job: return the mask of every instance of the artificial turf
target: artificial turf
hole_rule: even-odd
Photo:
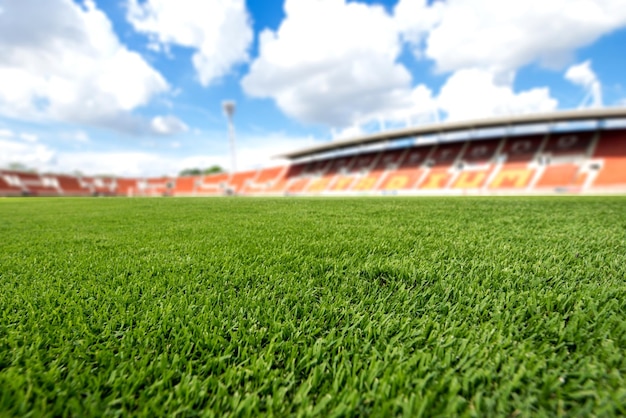
[[[188,199],[0,199],[0,415],[33,416],[228,416],[288,415],[371,416],[609,416],[626,415],[626,197],[504,198]]]

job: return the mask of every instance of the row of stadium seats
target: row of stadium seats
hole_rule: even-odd
[[[124,196],[217,196],[230,194],[245,195],[417,194],[504,193],[537,192],[626,191],[626,130],[523,136],[413,146],[408,148],[366,152],[355,155],[328,158],[282,166],[239,172],[233,175],[225,174],[171,178],[94,178],[63,175],[41,175],[34,173],[0,170],[0,195],[67,196],[113,195]]]
[[[226,176],[199,177],[192,181],[185,179],[186,194],[194,194],[212,184],[212,194],[219,194],[219,189],[239,194],[282,194],[295,195],[380,193],[454,193],[475,192],[482,193],[578,191],[622,191],[626,189],[626,131],[606,131],[543,135],[535,135],[416,146],[410,148],[364,153],[357,155],[323,159],[253,172],[238,173],[230,179]],[[174,195],[183,192],[176,183]]]

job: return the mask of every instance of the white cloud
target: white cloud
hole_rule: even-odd
[[[280,133],[271,133],[263,136],[249,136],[237,139],[237,171],[283,165],[287,164],[287,161],[273,158],[288,151],[292,151],[313,145],[317,143],[312,137],[290,137]],[[218,165],[229,171],[231,167],[231,157],[228,149],[224,148],[223,150],[203,155],[197,155],[180,160],[177,166],[179,171],[185,168],[204,167]]]
[[[12,131],[8,129],[0,129],[0,137],[3,138],[13,138],[15,135],[16,134]]]
[[[367,133],[363,126],[364,125],[355,124],[342,129],[334,129],[331,131],[333,140],[338,140],[358,137],[363,135]]]
[[[28,167],[39,167],[53,164],[57,155],[55,151],[47,146],[42,144],[37,144],[0,138],[0,149],[2,149],[2,153],[0,153],[0,166],[7,166],[12,163],[21,163]]]
[[[568,62],[575,49],[592,43],[603,35],[626,25],[626,8],[623,0],[536,0],[514,1],[490,0],[458,0],[443,2],[436,2],[430,7],[424,6],[424,0],[401,0],[396,9],[398,25],[407,40],[412,41],[418,56],[424,55],[433,60],[440,71],[451,71],[476,67],[489,69],[496,73],[513,71],[524,65],[537,61],[549,67],[561,67]],[[398,12],[414,8],[414,14],[408,16]],[[423,37],[427,37],[424,50]]]
[[[248,50],[254,38],[244,0],[148,0],[141,3],[137,0],[128,0],[128,8],[127,19],[137,31],[148,34],[151,38],[152,48],[158,50],[162,47],[168,49],[171,44],[195,49],[193,63],[202,85],[206,86],[225,75],[237,64],[249,61]]]
[[[424,41],[429,32],[437,26],[441,20],[445,6],[443,2],[438,1],[429,6],[427,0],[399,0],[394,9],[393,14],[399,31],[405,41],[413,45],[415,54],[421,58]]]
[[[565,74],[565,78],[572,83],[580,85],[587,88],[591,87],[594,83],[598,82],[597,77],[593,70],[591,68],[591,63],[589,60],[579,64],[573,65],[569,67]]]
[[[583,106],[589,98],[593,107],[600,107],[603,105],[602,94],[602,86],[597,76],[591,67],[591,60],[585,61],[585,62],[569,67],[564,76],[566,80],[582,87],[587,91],[587,96],[583,102]]]
[[[58,153],[57,162],[54,166],[46,168],[50,171],[70,171],[77,170],[85,174],[91,175],[102,174],[108,174],[120,176],[160,176],[166,174],[173,174],[175,171],[175,160],[170,157],[160,155],[156,153],[136,151],[121,151],[117,152],[68,152]]]
[[[81,123],[135,132],[146,131],[146,123],[130,113],[133,109],[145,105],[156,95],[168,91],[169,87],[162,75],[148,64],[139,54],[131,51],[120,43],[107,16],[97,8],[93,0],[86,0],[82,6],[70,0],[9,0],[4,2],[4,13],[0,15],[0,48],[3,52],[0,56],[0,114],[19,119],[40,119],[74,123]]]
[[[157,116],[152,119],[151,124],[152,131],[161,135],[171,135],[186,132],[188,131],[188,126],[183,122],[177,118],[173,116],[169,115],[170,116]]]
[[[188,155],[180,155],[172,150],[179,148],[180,143],[175,141],[167,144],[167,148],[144,151],[127,150],[121,151],[92,151],[55,148],[41,143],[30,143],[13,139],[0,138],[0,167],[15,163],[20,163],[27,167],[36,169],[42,172],[61,173],[79,171],[87,175],[104,174],[132,177],[150,177],[166,175],[174,176],[185,168],[204,167],[219,165],[228,171],[231,162],[229,148],[225,145],[209,151],[205,144],[196,145],[197,149],[190,149]],[[315,140],[310,137],[290,137],[280,133],[271,133],[261,136],[243,136],[237,139],[238,171],[256,168],[286,164],[286,161],[271,159],[276,155],[315,144]],[[190,148],[191,144],[184,148]]]
[[[27,142],[34,143],[38,141],[40,139],[39,138],[36,134],[22,133],[19,136],[21,139]]]
[[[76,142],[83,143],[89,143],[90,141],[89,135],[83,131],[77,131],[72,137]]]
[[[536,88],[516,93],[512,86],[513,79],[498,83],[497,77],[491,72],[478,69],[466,69],[455,72],[442,87],[437,98],[438,107],[448,114],[448,120],[455,120],[477,118],[491,116],[513,114],[536,113],[551,111],[556,109],[558,104],[557,100],[551,97],[548,88]]]
[[[391,17],[382,7],[339,0],[286,0],[285,5],[285,19],[276,31],[265,30],[260,36],[259,56],[251,65],[249,74],[242,80],[243,91],[254,97],[272,98],[285,114],[300,121],[331,126],[334,138],[356,135],[365,132],[363,125],[434,122],[441,110],[453,119],[536,112],[554,110],[558,104],[546,86],[515,92],[513,84],[518,66],[552,51],[539,51],[534,46],[551,44],[538,33],[523,25],[524,32],[519,32],[521,52],[497,37],[503,29],[516,31],[517,14],[537,13],[525,6],[511,6],[515,13],[503,12],[501,17],[495,10],[506,9],[502,2],[491,0],[461,0],[428,4],[426,0],[399,0]],[[424,52],[443,70],[454,70],[438,94],[423,84],[415,83],[407,69],[398,61],[404,42],[408,42]],[[552,22],[556,22],[549,4],[537,15],[543,19],[548,15]],[[482,24],[492,28],[486,36],[482,31]],[[475,53],[479,58],[480,66],[470,59]],[[483,46],[474,52],[473,43]],[[451,25],[461,20],[455,31]],[[470,41],[466,48],[462,41],[466,38]],[[468,20],[462,20],[462,14],[468,14]],[[447,47],[454,48],[448,57]],[[578,45],[573,40],[566,45]],[[350,22],[348,31],[345,23]]]
[[[287,0],[284,5],[286,17],[277,31],[264,30],[260,36],[259,56],[251,65],[249,74],[241,81],[246,94],[256,97],[272,98],[284,113],[300,121],[323,124],[341,128],[377,117],[381,113],[405,107],[411,93],[411,75],[404,66],[396,62],[402,47],[394,20],[382,7],[338,0]]]

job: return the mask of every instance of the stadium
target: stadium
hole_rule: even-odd
[[[617,0],[261,0],[0,0],[0,265],[0,417],[626,417],[626,54],[626,8]]]
[[[0,195],[9,196],[209,196],[232,195],[255,196],[290,195],[419,195],[428,194],[453,195],[622,193],[626,192],[626,131],[617,123],[626,119],[626,108],[606,108],[447,123],[390,131],[344,140],[287,153],[280,157],[294,161],[289,165],[232,173],[174,178],[78,178],[66,175],[40,174],[0,170]]]
[[[626,132],[618,123],[626,114],[623,109],[602,109],[452,123],[383,133],[286,153],[292,164],[254,171],[181,178],[94,178],[2,171],[0,215],[3,240],[0,263],[0,412],[9,415],[195,415],[478,416],[588,415],[617,416],[625,414],[624,301],[626,297],[626,200]],[[514,134],[516,128],[539,123],[539,130]],[[74,196],[134,196],[130,198],[93,199]],[[546,125],[564,124],[566,128],[546,130]],[[203,198],[238,195],[258,198]]]

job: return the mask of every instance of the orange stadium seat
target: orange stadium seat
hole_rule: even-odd
[[[221,195],[225,194],[226,189],[228,184],[229,174],[227,173],[219,173],[217,174],[212,174],[206,175],[202,177],[200,183],[196,187],[196,195],[201,195],[210,196]]]
[[[352,186],[357,180],[358,176],[367,175],[370,171],[379,154],[378,152],[372,152],[355,156],[349,168],[345,174],[337,176],[331,188],[334,191],[346,191],[351,190]],[[359,183],[364,178],[360,177]]]
[[[414,189],[417,183],[420,179],[423,173],[421,166],[429,153],[430,147],[414,147],[406,150],[402,157],[394,164],[399,164],[397,168],[389,171],[380,186],[380,190],[386,191],[405,190],[409,190]]]
[[[425,190],[431,190],[444,189],[447,185],[451,179],[453,175],[448,168],[432,168],[429,172],[423,181],[419,184],[419,188]]]
[[[428,159],[428,163],[432,168],[421,183],[418,185],[421,190],[436,190],[445,189],[453,176],[451,169],[459,154],[463,148],[464,143],[450,143],[448,144],[440,144],[436,146]]]
[[[281,174],[267,190],[268,193],[283,193],[287,192],[287,188],[290,183],[302,175],[308,163],[297,163],[287,167],[286,171]]]
[[[534,169],[528,167],[528,163],[519,162],[517,163],[508,163],[504,164],[500,171],[497,173],[488,186],[491,189],[522,189],[528,187],[535,173]]]
[[[358,179],[352,188],[353,191],[362,191],[360,192],[370,191],[376,189],[380,190],[380,184],[386,175],[387,171],[396,169],[400,163],[406,151],[407,150],[402,149],[387,151],[379,153],[376,161],[373,167],[366,175]]]
[[[579,171],[576,175],[572,183],[572,186],[579,188],[583,187],[588,177],[588,173],[584,172],[583,172],[579,170]]]
[[[530,184],[536,172],[534,168],[529,167],[529,163],[533,160],[542,145],[545,135],[540,133],[539,135],[521,136],[507,138],[501,150],[501,156],[505,157],[506,161],[495,176],[491,180],[487,187],[492,190],[498,190],[507,189],[514,190],[527,188]]]
[[[488,167],[490,168],[479,170],[469,170],[461,172],[454,182],[452,188],[457,189],[479,189],[483,187],[492,171],[492,167]]]
[[[257,170],[250,170],[248,171],[244,171],[236,173],[229,178],[228,184],[232,191],[236,194],[240,194],[243,190],[247,183],[247,182],[253,180],[257,176],[258,172]]]
[[[301,169],[300,174],[290,178],[285,188],[285,192],[289,194],[295,194],[302,193],[308,189],[308,185],[318,177],[322,176],[326,171],[332,160],[318,160],[305,164]]]
[[[312,180],[307,189],[307,192],[312,193],[319,193],[324,191],[335,182],[336,178],[340,176],[342,172],[348,171],[354,161],[354,157],[339,157],[331,160],[328,164],[325,174],[321,177]]]
[[[294,193],[302,193],[305,189],[309,183],[311,179],[307,177],[299,177],[301,178],[296,178],[291,181],[288,186],[286,190],[286,192],[291,194]]]
[[[493,170],[492,161],[501,142],[499,139],[488,139],[469,143],[465,149],[461,158],[463,170],[455,179],[451,187],[454,189],[468,190],[466,189],[480,189],[484,186]],[[467,169],[467,165],[474,168]]]
[[[416,147],[408,149],[398,169],[389,173],[382,185],[382,190],[409,190],[414,189],[425,171],[421,167],[430,151],[431,147]]]
[[[308,183],[308,187],[305,189],[309,193],[319,193],[324,191],[330,184],[332,180],[332,176],[324,176],[319,178],[313,179]],[[293,193],[294,191],[292,188],[291,190]]]
[[[626,187],[626,130],[619,130],[615,131],[607,131],[602,133],[598,144],[594,153],[594,158],[603,159],[602,168],[593,182],[593,186],[601,188],[608,187],[615,187],[617,186]]]
[[[247,186],[244,188],[243,193],[262,193],[269,192],[273,185],[284,177],[284,173],[286,172],[286,166],[275,166],[277,167],[266,168],[259,170],[257,177],[248,182]]]
[[[119,178],[115,180],[117,185],[116,192],[117,196],[132,196],[137,195],[139,191],[138,188],[138,180],[131,178]]]
[[[547,166],[535,186],[535,188],[548,188],[569,187],[575,185],[578,178],[579,165],[569,163],[565,164],[556,164]]]
[[[185,176],[176,178],[173,190],[173,194],[178,196],[193,195],[195,191],[196,187],[202,180],[202,176]]]
[[[142,187],[138,188],[141,195],[148,196],[166,196],[171,194],[172,185],[175,180],[164,177],[160,178],[149,178],[142,182]]]

